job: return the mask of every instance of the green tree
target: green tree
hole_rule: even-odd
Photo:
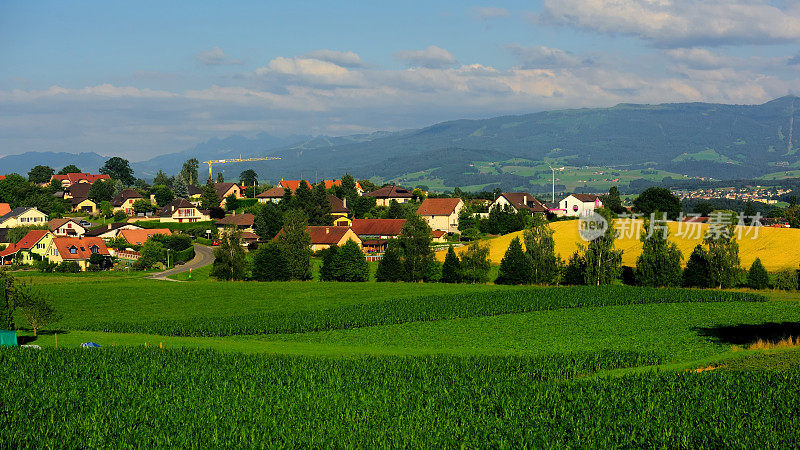
[[[709,227],[709,231],[703,241],[708,248],[709,273],[713,286],[720,288],[729,288],[735,286],[740,268],[739,248],[735,233],[735,223],[730,219],[732,223],[724,223],[723,211],[715,211],[711,216],[711,223]]]
[[[687,261],[687,264],[683,272],[682,286],[687,287],[691,287],[708,288],[712,287],[712,281],[710,275],[710,266],[708,254],[703,245],[697,245],[694,249]]]
[[[622,205],[619,191],[616,186],[613,186],[609,189],[609,193],[601,198],[604,207],[612,211],[616,214],[620,214],[626,210]]]
[[[218,183],[224,183],[225,181],[223,172],[219,172],[217,176],[216,181]]]
[[[140,250],[140,257],[133,265],[133,267],[139,270],[147,270],[153,268],[157,263],[165,261],[165,251],[162,243],[154,239],[149,239],[145,241]]]
[[[127,160],[119,157],[113,157],[105,162],[104,166],[100,169],[100,173],[109,175],[113,179],[121,181],[124,185],[128,186],[133,185],[135,181],[134,172]]]
[[[669,219],[673,220],[677,218],[682,209],[680,201],[669,189],[658,187],[651,187],[642,192],[632,203],[636,211],[647,216],[656,212],[667,213]]]
[[[144,199],[138,199],[133,203],[132,207],[133,211],[137,214],[146,214],[149,212],[155,211],[156,208],[148,200]]]
[[[48,166],[44,165],[35,165],[28,173],[28,178],[30,182],[37,184],[45,183],[49,182],[51,178],[55,173],[54,169]]]
[[[320,268],[320,281],[335,281],[338,270],[337,265],[339,261],[337,257],[339,249],[338,245],[333,245],[322,251],[322,262]]]
[[[376,280],[379,282],[394,282],[406,280],[405,270],[401,258],[401,250],[400,250],[398,241],[391,241],[388,246],[382,258],[379,262],[376,273]]]
[[[398,241],[399,245],[402,250],[405,277],[406,275],[406,281],[420,281],[425,280],[430,273],[430,267],[434,262],[434,255],[430,247],[431,243],[431,230],[428,224],[423,218],[415,214],[409,216],[402,228]]]
[[[114,196],[114,184],[113,180],[96,180],[91,186],[88,193],[88,197],[97,203],[105,201],[111,201]]]
[[[336,263],[334,266],[334,280],[345,282],[366,282],[369,278],[369,268],[365,257],[361,249],[357,243],[349,239],[336,253]]]
[[[234,211],[239,208],[239,200],[236,196],[235,194],[229,194],[225,199],[225,206],[227,211]]]
[[[126,221],[128,217],[124,210],[120,210],[118,211],[117,211],[113,214],[113,218],[114,222],[122,222]]]
[[[713,210],[714,210],[714,206],[709,202],[704,201],[697,204],[693,209],[693,213],[698,214],[703,217],[708,217]]]
[[[248,270],[248,264],[242,243],[241,232],[235,227],[227,227],[225,232],[220,234],[220,244],[214,251],[215,258],[210,275],[218,280],[235,281],[246,279]]]
[[[72,173],[82,173],[82,171],[76,166],[72,164],[68,164],[70,165],[64,166],[60,171],[59,169],[58,175],[66,175]]]
[[[187,184],[183,181],[182,177],[176,177],[172,182],[172,190],[175,197],[179,198],[183,198],[185,199],[189,197],[189,194]]]
[[[283,216],[279,206],[271,202],[258,204],[254,217],[254,232],[263,240],[271,240],[276,236],[283,226]]]
[[[563,283],[567,285],[584,285],[586,282],[585,271],[586,273],[586,263],[582,255],[577,251],[575,251],[568,261],[563,271]]]
[[[311,214],[314,208],[314,197],[311,188],[306,181],[302,180],[294,193],[293,207],[303,211],[309,219],[309,224],[311,219]]]
[[[677,245],[667,240],[667,235],[665,230],[654,226],[652,234],[647,231],[649,223],[649,218],[645,223],[640,239],[643,243],[642,254],[637,258],[635,278],[637,283],[643,286],[658,287],[677,286],[681,284],[682,278],[682,269],[681,265],[683,257]]]
[[[495,282],[497,284],[506,284],[511,285],[530,284],[533,280],[533,270],[531,258],[523,249],[519,237],[515,237],[511,242],[500,263],[499,274]]]
[[[406,217],[406,210],[403,205],[395,200],[391,200],[389,207],[386,211],[384,218],[389,219],[402,219]]]
[[[484,283],[488,281],[491,265],[488,258],[489,254],[489,249],[488,245],[483,245],[478,242],[474,242],[468,246],[466,251],[462,253],[461,260],[461,281],[468,283]]]
[[[623,251],[615,249],[616,232],[613,220],[607,210],[599,209],[597,213],[604,216],[608,224],[604,234],[591,241],[584,249],[583,258],[586,266],[585,273],[585,284],[590,285],[600,285],[611,284],[619,276],[621,269],[622,255]]]
[[[154,178],[153,183],[154,186],[161,185],[168,186],[170,183],[170,178],[161,170],[160,169]]]
[[[794,204],[786,208],[784,214],[791,228],[800,228],[800,205]]]
[[[278,245],[275,241],[269,241],[259,246],[254,255],[253,260],[252,278],[258,281],[286,281],[290,279],[290,275],[287,266],[287,262],[282,253]]]
[[[219,207],[220,203],[220,198],[216,191],[215,186],[211,179],[209,179],[202,189],[201,203],[203,209],[208,209],[212,208]]]
[[[749,269],[747,281],[748,287],[759,290],[768,288],[769,283],[769,276],[760,259],[761,258],[756,258]]]
[[[337,193],[340,198],[347,198],[349,202],[350,199],[358,196],[357,187],[355,179],[347,172],[341,179],[341,185],[339,190]]]
[[[441,282],[446,283],[459,283],[461,280],[461,266],[460,261],[452,246],[449,246],[442,268]]]
[[[774,274],[770,283],[773,289],[785,290],[789,291],[798,289],[798,275],[796,270],[792,269],[786,269],[778,271]]]
[[[523,234],[526,252],[530,256],[533,270],[533,283],[540,284],[557,284],[561,265],[561,261],[555,252],[555,247],[554,232],[545,218],[542,214],[535,214],[532,218],[531,227],[525,230]]]
[[[0,267],[0,330],[15,330],[14,319],[14,310],[15,308],[14,301],[16,293],[15,286],[15,278],[5,269]]]
[[[100,212],[103,218],[107,218],[112,216],[113,214],[113,210],[110,202],[108,201],[102,201],[99,206]]]
[[[332,225],[333,219],[330,214],[331,210],[331,207],[329,199],[323,183],[321,182],[314,187],[312,193],[312,208],[308,211],[309,217],[309,223],[312,225]]]
[[[174,193],[165,185],[154,185],[151,190],[151,192],[155,197],[156,203],[159,207],[163,207],[173,201],[175,197]]]
[[[301,211],[288,211],[284,217],[284,225],[281,233],[278,234],[278,244],[282,253],[287,261],[287,266],[291,279],[304,280],[311,280],[311,238],[307,231],[308,221],[307,216]]]
[[[241,172],[239,177],[241,185],[247,187],[256,185],[258,181],[258,175],[253,169],[248,169]]]
[[[15,300],[15,308],[20,311],[32,329],[34,336],[37,336],[39,331],[44,327],[57,322],[60,318],[52,304],[42,293],[30,285],[26,284],[22,284],[16,288],[17,294]]]
[[[191,158],[186,161],[183,165],[179,177],[188,185],[192,185],[199,186],[199,177],[198,173],[199,161],[195,158]]]

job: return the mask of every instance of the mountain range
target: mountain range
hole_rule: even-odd
[[[282,160],[215,166],[215,172],[225,169],[227,178],[236,178],[241,170],[252,167],[265,182],[296,178],[317,179],[338,177],[345,172],[361,177],[392,179],[416,172],[424,172],[451,187],[480,178],[481,184],[526,184],[524,175],[504,181],[510,174],[476,171],[476,162],[520,161],[524,164],[547,162],[575,166],[638,167],[684,175],[722,179],[747,178],[800,168],[800,98],[787,95],[760,105],[734,105],[703,103],[682,103],[651,105],[621,104],[613,107],[561,110],[475,120],[454,120],[416,129],[336,137],[318,136],[296,136],[280,138],[263,133],[254,137],[232,136],[222,139],[212,139],[186,150],[131,164],[138,177],[149,179],[160,169],[169,174],[177,173],[185,160],[194,156],[200,160],[260,156],[279,156]],[[93,153],[69,154],[28,153],[0,158],[0,172],[26,173],[32,165],[43,163],[55,167],[73,163],[85,170],[96,170],[106,158]]]

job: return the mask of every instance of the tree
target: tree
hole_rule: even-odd
[[[48,166],[44,165],[35,165],[28,173],[28,178],[30,182],[37,184],[45,183],[49,182],[51,178],[55,173],[54,169]]]
[[[183,165],[179,177],[188,185],[192,185],[199,186],[199,177],[198,173],[199,161],[195,158],[191,158],[186,161]]]
[[[434,255],[430,248],[431,240],[431,230],[428,224],[423,218],[415,214],[408,217],[402,228],[398,241],[399,245],[402,250],[404,269],[406,281],[422,281],[430,274],[430,267],[434,262]]]
[[[489,249],[488,245],[482,245],[476,242],[469,245],[466,251],[462,253],[461,260],[461,281],[468,283],[484,283],[488,281],[489,273],[491,269],[491,265],[488,257],[489,253]]]
[[[113,218],[114,222],[122,222],[126,221],[128,216],[127,215],[124,210],[118,210],[120,211],[116,211],[113,215]]]
[[[14,301],[16,293],[15,286],[15,278],[5,269],[0,269],[0,330],[15,330],[14,319]]]
[[[786,208],[784,214],[791,228],[800,228],[800,206],[794,204]]]
[[[242,243],[242,239],[241,232],[235,227],[227,227],[224,233],[220,233],[220,244],[214,251],[214,255],[215,259],[211,271],[211,276],[219,280],[233,281],[244,280],[247,276],[247,261]]]
[[[290,279],[290,275],[287,268],[287,262],[282,253],[278,245],[275,241],[270,241],[260,245],[254,254],[253,261],[252,278],[258,281],[286,281]]]
[[[235,194],[229,194],[225,199],[225,206],[227,211],[234,211],[239,208],[239,200],[236,196]]]
[[[127,160],[119,157],[113,157],[105,162],[104,166],[100,169],[100,173],[109,175],[113,179],[121,181],[124,185],[129,186],[135,182],[134,172]]]
[[[254,218],[254,232],[263,240],[271,240],[276,236],[283,226],[283,216],[278,205],[271,202],[259,203]]]
[[[452,246],[449,246],[442,268],[442,273],[441,282],[446,283],[459,283],[461,280],[461,266],[460,261]]]
[[[113,210],[110,202],[108,201],[102,201],[99,206],[100,211],[101,215],[105,218],[112,216],[113,212]]]
[[[278,244],[284,257],[286,258],[288,271],[291,279],[304,280],[311,280],[311,238],[307,231],[308,221],[307,216],[301,211],[288,211],[284,217],[284,225],[281,233],[278,234]]]
[[[111,201],[114,196],[114,184],[113,180],[96,180],[91,186],[88,192],[88,197],[97,203],[104,201]]]
[[[140,257],[133,265],[133,267],[139,270],[147,270],[153,268],[156,263],[163,262],[165,258],[165,251],[162,243],[152,238],[145,241],[140,250]]]
[[[215,186],[211,179],[209,179],[202,189],[201,202],[203,209],[209,209],[220,206],[220,200],[219,196],[216,191]]]
[[[637,259],[635,277],[637,283],[643,286],[658,287],[677,286],[681,284],[682,276],[682,269],[681,265],[683,257],[677,245],[667,240],[667,235],[665,230],[654,227],[652,234],[648,236],[649,220],[647,218],[640,239],[643,243],[642,253]]]
[[[330,202],[323,181],[314,187],[312,193],[312,208],[308,211],[309,217],[309,224],[314,225],[332,225],[333,219],[330,214],[331,210]]]
[[[187,185],[181,177],[176,177],[172,182],[172,190],[175,197],[180,198],[188,198],[189,194]]]
[[[16,287],[17,294],[15,300],[15,306],[22,314],[33,330],[34,336],[38,336],[38,332],[41,328],[51,324],[57,322],[60,318],[52,304],[44,295],[27,284],[22,284]]]
[[[725,211],[714,211],[711,216],[711,223],[709,231],[703,241],[708,248],[709,274],[713,285],[719,288],[727,288],[735,286],[739,269],[740,269],[739,248],[735,233],[735,222],[725,223],[723,217]]]
[[[309,223],[311,219],[311,213],[314,207],[314,201],[313,192],[307,182],[302,180],[294,193],[293,207],[303,211],[309,219]]]
[[[616,186],[613,186],[609,189],[609,193],[601,198],[604,207],[612,211],[616,214],[620,214],[626,210],[622,205],[619,191]]]
[[[693,213],[698,214],[703,217],[707,217],[714,210],[714,206],[709,202],[704,201],[697,204],[693,209]]]
[[[577,251],[575,251],[565,266],[563,273],[563,283],[567,285],[584,285],[586,280],[585,279],[586,264],[582,255]]]
[[[364,191],[368,193],[376,190],[380,187],[366,179],[361,179],[363,180],[358,180],[358,184],[361,186]]]
[[[414,188],[412,191],[412,200],[416,202],[420,202],[424,200],[425,198],[425,194],[423,190],[419,188]],[[457,195],[455,195],[455,190],[453,197],[457,197]],[[458,189],[460,192],[460,188],[455,188]]]
[[[341,185],[338,194],[341,198],[349,198],[348,199],[358,197],[357,187],[355,179],[347,172],[341,179]]]
[[[156,208],[148,200],[144,199],[138,199],[133,203],[132,207],[133,211],[137,214],[146,214],[155,210]]]
[[[323,251],[322,258],[322,263],[320,267],[320,281],[335,281],[335,275],[338,270],[336,266],[338,262],[337,258],[339,249],[338,245],[332,245]]]
[[[750,288],[759,290],[768,288],[769,282],[769,276],[760,259],[761,258],[756,258],[752,264],[748,272],[747,284]]]
[[[515,237],[511,242],[502,259],[499,270],[499,274],[495,282],[497,284],[506,284],[511,285],[530,284],[533,280],[532,262],[530,256],[523,251],[521,242],[519,237]]]
[[[59,169],[58,175],[66,175],[72,173],[82,173],[82,171],[76,166],[72,164],[68,164],[70,165],[64,166],[60,171]]]
[[[219,172],[217,176],[216,181],[218,183],[224,183],[225,181],[223,172]]]
[[[590,285],[599,285],[610,284],[619,276],[621,269],[622,251],[615,249],[616,232],[612,218],[607,210],[600,209],[595,212],[604,216],[608,225],[603,235],[596,238],[589,243],[584,249],[583,258],[585,262],[585,284]]]
[[[365,257],[361,249],[357,243],[349,239],[335,254],[335,263],[333,267],[333,280],[345,282],[366,282],[369,278],[369,268]]]
[[[697,245],[694,249],[689,258],[686,266],[683,272],[682,286],[687,287],[693,287],[708,288],[712,286],[712,281],[710,275],[710,266],[708,258],[708,254],[702,245]]]
[[[677,218],[682,209],[680,201],[670,190],[662,187],[650,187],[644,191],[633,201],[633,205],[636,211],[647,216],[656,212],[667,213],[669,219],[673,220]]]
[[[542,214],[535,214],[532,218],[532,226],[526,230],[523,234],[526,252],[531,258],[533,274],[533,283],[540,284],[557,284],[561,261],[559,257],[555,254],[555,247],[554,232],[545,218]]]
[[[162,185],[166,186],[170,184],[170,178],[161,170],[160,169],[154,178],[153,183],[154,186],[158,185]]]
[[[159,207],[163,207],[173,201],[175,197],[174,193],[165,185],[154,185],[151,190],[151,192],[155,197],[156,203]]]
[[[395,282],[404,280],[406,277],[404,271],[404,267],[400,255],[399,243],[396,241],[390,241],[383,257],[379,262],[376,273],[376,280],[379,282]]]
[[[248,169],[240,173],[240,181],[241,185],[246,186],[253,186],[257,184],[258,180],[258,175],[253,169]]]
[[[391,200],[389,207],[386,212],[384,218],[389,219],[402,219],[406,217],[406,211],[403,205],[395,200]]]

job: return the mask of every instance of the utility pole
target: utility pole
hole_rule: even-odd
[[[547,165],[551,168],[552,174],[552,198],[551,203],[555,203],[555,169],[551,166],[549,164]]]

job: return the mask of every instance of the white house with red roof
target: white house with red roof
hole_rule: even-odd
[[[463,201],[459,198],[427,198],[422,202],[416,213],[427,221],[432,230],[440,230],[449,233],[453,233],[458,232],[459,219],[459,215],[464,206]]]
[[[93,254],[99,254],[105,256],[110,256],[109,250],[102,239],[98,237],[84,237],[80,238],[70,237],[57,237],[52,239],[51,243],[47,249],[46,256],[51,262],[58,264],[65,261],[69,261],[76,262],[83,272],[88,269],[89,264],[89,260]]]
[[[82,236],[86,233],[87,229],[74,219],[70,218],[59,218],[55,219],[51,219],[48,223],[49,230],[56,236],[69,236],[78,237]]]
[[[593,213],[595,209],[603,207],[603,204],[599,196],[592,194],[572,194],[562,199],[559,203],[558,208],[552,209],[550,210],[560,216],[579,216]]]

